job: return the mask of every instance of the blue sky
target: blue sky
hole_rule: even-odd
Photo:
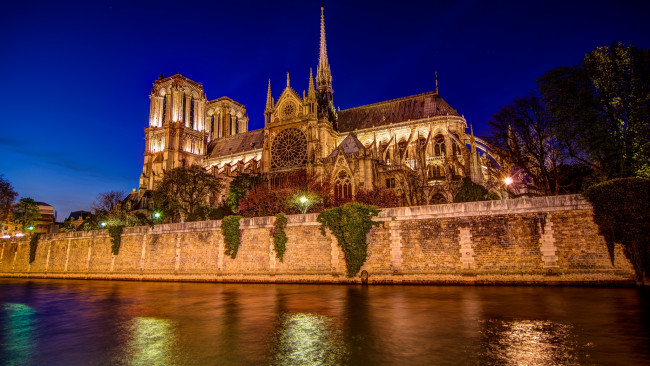
[[[72,210],[87,209],[100,191],[136,189],[142,166],[144,146],[143,130],[147,126],[151,85],[161,72],[167,76],[178,73],[202,83],[209,99],[228,96],[247,106],[251,129],[262,127],[267,84],[270,77],[276,100],[285,84],[286,72],[291,72],[291,85],[300,92],[308,86],[309,67],[316,67],[318,54],[320,1],[215,1],[207,2],[183,1],[18,1],[6,3],[0,13],[0,66],[4,72],[0,89],[0,171],[22,196],[53,204],[62,221]],[[434,71],[438,71],[441,96],[468,119],[477,134],[487,133],[486,122],[498,109],[535,88],[535,79],[552,68],[576,64],[589,51],[617,40],[650,49],[650,1],[401,1],[325,1],[325,9],[329,59],[333,74],[334,102],[342,109],[423,92],[435,89]]]

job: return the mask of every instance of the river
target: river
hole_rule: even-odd
[[[0,364],[7,365],[390,365],[554,365],[595,364],[650,365],[650,292],[629,288],[433,286],[377,286],[240,284],[0,279]]]

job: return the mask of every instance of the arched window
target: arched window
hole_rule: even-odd
[[[194,122],[194,103],[195,105],[194,99],[191,100],[190,113],[190,118],[191,126],[194,130],[195,127]]]
[[[341,170],[337,175],[335,181],[334,190],[335,198],[344,200],[348,200],[352,199],[352,184],[351,179],[345,170]]]
[[[434,152],[435,156],[444,156],[446,152],[445,149],[445,141],[443,136],[441,135],[437,135],[434,140]]]
[[[214,137],[214,124],[215,118],[213,114],[211,117],[210,136],[210,138],[213,139]]]
[[[162,123],[165,123],[166,119],[166,115],[167,105],[166,107],[167,96],[163,96],[162,121]]]

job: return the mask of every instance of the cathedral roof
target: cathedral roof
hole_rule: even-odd
[[[263,129],[259,129],[217,139],[210,142],[207,149],[208,154],[208,158],[213,158],[235,154],[253,150],[261,149],[263,145],[264,131]]]
[[[342,150],[344,154],[349,154],[353,153],[364,152],[365,148],[363,144],[353,134],[349,134],[329,156],[330,157],[334,157],[338,155],[339,150]]]
[[[338,121],[339,131],[346,132],[378,126],[386,125],[411,120],[415,120],[430,117],[450,115],[453,116],[460,116],[460,114],[454,109],[435,92],[428,92],[420,94],[376,103],[344,110],[338,111]]]

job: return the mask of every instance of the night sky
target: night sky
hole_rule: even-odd
[[[4,72],[0,89],[0,171],[21,196],[53,204],[61,222],[72,210],[88,209],[97,194],[108,190],[130,190],[137,187],[143,161],[144,129],[148,123],[149,97],[152,85],[161,72],[167,77],[179,72],[203,85],[209,100],[225,95],[247,106],[251,129],[262,128],[267,84],[269,77],[276,100],[286,84],[286,72],[291,73],[291,85],[300,93],[307,88],[310,66],[315,70],[318,56],[320,1],[212,1],[204,3],[191,1],[17,1],[4,2],[0,14],[0,67]],[[486,122],[499,108],[535,89],[535,79],[554,67],[577,64],[587,51],[618,40],[650,49],[650,1],[556,1],[547,3],[523,1],[325,1],[326,32],[333,82],[335,105],[343,109],[424,92],[435,89],[434,71],[438,70],[440,95],[465,117],[479,135],[487,133]]]

